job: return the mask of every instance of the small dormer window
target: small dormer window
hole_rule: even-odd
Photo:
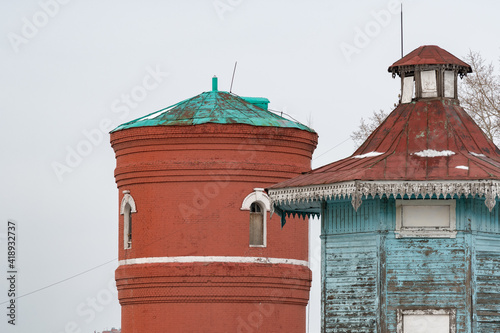
[[[427,238],[427,237],[440,238],[456,238],[456,203],[454,199],[448,200],[396,200],[396,238],[410,237]]]

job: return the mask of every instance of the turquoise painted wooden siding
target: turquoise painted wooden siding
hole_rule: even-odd
[[[463,200],[466,217],[471,219],[471,230],[474,231],[489,233],[500,233],[499,208],[499,203],[497,203],[491,213],[489,211],[485,205],[484,200],[478,199],[473,200],[466,200],[468,201]]]
[[[322,213],[322,220],[324,221],[322,224],[322,234],[341,234],[350,233],[371,232],[385,229],[384,224],[385,219],[380,217],[381,200],[376,200],[365,200],[356,213],[353,208],[350,200],[341,200],[329,202]],[[387,200],[383,199],[385,203]]]
[[[476,332],[500,332],[500,235],[491,235],[479,234],[474,239],[474,247],[475,251],[474,260],[475,271],[474,288],[474,317],[477,329]]]
[[[322,239],[324,252],[323,279],[323,291],[322,300],[323,312],[329,315],[323,317],[322,327],[324,332],[365,332],[369,333],[376,332],[377,317],[379,316],[378,291],[378,234],[362,234],[355,238],[346,235],[332,236],[326,236]]]
[[[322,234],[339,234],[378,231],[390,231],[395,229],[395,214],[396,200],[392,198],[375,199],[365,199],[357,212],[353,208],[350,200],[341,200],[329,201],[326,206],[322,211]],[[456,227],[458,231],[474,231],[500,234],[499,204],[498,203],[490,213],[484,202],[484,198],[468,199],[463,198],[456,199]]]
[[[471,306],[468,249],[464,235],[460,234],[454,239],[439,238],[435,239],[396,239],[392,232],[386,238],[386,275],[385,288],[387,307],[387,326],[389,332],[396,332],[396,314],[398,308],[457,308],[457,332],[464,333],[470,333],[470,314]]]
[[[352,207],[350,200],[336,200],[327,202],[322,208],[322,231],[323,253],[322,281],[323,285],[323,332],[359,332],[396,333],[397,309],[451,308],[456,310],[456,333],[483,333],[500,332],[500,228],[498,203],[492,212],[488,211],[481,199],[456,198],[456,238],[395,238],[396,202],[391,198],[365,200],[357,212]]]

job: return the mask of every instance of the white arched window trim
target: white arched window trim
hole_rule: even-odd
[[[254,188],[254,192],[253,192],[246,196],[242,203],[241,210],[245,210],[250,211],[252,203],[257,203],[263,210],[263,245],[255,245],[249,244],[250,247],[267,247],[267,212],[269,212],[271,207],[271,203],[270,199],[265,192],[263,188]]]
[[[263,192],[265,190],[261,188],[254,188],[254,192],[250,193],[243,201],[242,205],[241,210],[250,210],[250,207],[252,203],[257,202],[261,203],[264,207],[266,211],[270,211],[271,207],[271,203],[270,199],[267,194]]]
[[[120,214],[123,215],[125,210],[125,206],[127,203],[129,204],[131,208],[131,212],[134,213],[136,212],[136,206],[135,202],[133,198],[130,194],[130,191],[123,191],[124,195],[125,194],[123,198],[122,199],[120,209]]]
[[[124,228],[123,241],[124,249],[131,249],[131,237],[129,237],[131,225],[131,214],[136,212],[136,206],[135,202],[133,198],[130,194],[130,191],[123,191],[124,195],[121,202],[120,209],[120,214],[124,216]],[[127,206],[130,207],[131,208],[127,208]]]

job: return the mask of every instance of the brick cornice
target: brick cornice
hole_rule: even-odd
[[[163,263],[157,264],[125,265],[118,268],[116,272],[116,278],[120,301],[121,305],[136,304],[163,303],[220,302],[266,302],[278,304],[293,304],[305,306],[308,302],[311,279],[311,271],[307,267],[298,265],[280,264],[216,263]]]

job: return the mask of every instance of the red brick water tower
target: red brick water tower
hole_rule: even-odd
[[[268,100],[264,98],[244,98],[217,89],[217,79],[213,78],[212,90],[118,127],[111,132],[111,143],[117,158],[115,174],[120,199],[119,232],[119,266],[116,272],[118,295],[122,310],[122,333],[189,332],[305,332],[306,314],[312,272],[308,269],[308,223],[302,219],[287,221],[287,227],[282,230],[279,217],[270,218],[270,201],[262,189],[310,170],[312,153],[317,143],[317,134],[308,127],[281,117],[267,110]]]

